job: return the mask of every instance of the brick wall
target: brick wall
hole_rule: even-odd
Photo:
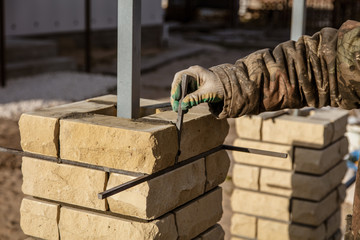
[[[346,163],[342,159],[348,150],[348,142],[344,136],[347,122],[347,112],[340,110],[318,110],[303,114],[303,116],[282,115],[275,118],[264,120],[265,114],[258,116],[240,118],[236,120],[238,137],[233,145],[279,152],[288,153],[287,159],[239,152],[233,154],[235,163],[232,176],[235,189],[232,194],[231,203],[234,212],[231,225],[232,240],[247,239],[270,240],[283,240],[287,239],[308,240],[341,239],[341,234],[339,230],[341,217],[340,207],[345,195],[345,188],[341,181],[347,169]]]
[[[28,196],[23,199],[21,207],[21,226],[25,234],[42,239],[178,239],[219,240],[224,238],[224,232],[218,222],[222,215],[222,190],[218,185],[224,181],[230,164],[229,158],[224,151],[213,154],[103,200],[97,198],[98,193],[134,179],[137,175],[154,173],[173,165],[177,151],[177,134],[175,124],[177,114],[170,111],[153,107],[154,101],[142,101],[142,113],[147,114],[138,120],[130,120],[115,117],[116,111],[116,96],[110,95],[24,114],[19,121],[22,149],[27,152],[64,159],[72,163],[81,163],[81,166],[52,162],[34,158],[24,157],[22,166],[23,180],[22,190]],[[228,123],[223,120],[217,120],[203,107],[198,107],[185,115],[182,137],[180,161],[184,160],[222,144],[228,130]],[[97,166],[104,170],[95,170],[90,166]]]

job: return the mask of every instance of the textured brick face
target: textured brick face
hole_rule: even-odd
[[[347,154],[348,150],[348,141],[346,137],[344,137],[325,148],[320,150],[316,149],[305,148],[299,147],[295,147],[294,154],[294,167],[296,171],[301,172],[316,174],[323,174],[335,165]]]
[[[290,225],[286,223],[282,222],[278,222],[264,219],[258,219],[258,240],[271,240],[275,239],[280,240],[303,239],[315,240],[322,239],[325,234],[325,226],[321,225],[315,228],[308,227],[301,225],[292,224]]]
[[[225,235],[225,233],[221,226],[218,224],[215,225],[215,226],[209,229],[205,232],[198,236],[197,238],[193,239],[194,240],[223,240]]]
[[[208,191],[214,188],[224,182],[226,178],[230,165],[230,160],[228,155],[225,151],[221,151],[210,155],[205,158],[206,172],[206,184],[205,191]]]
[[[59,146],[58,142],[59,134],[59,119],[79,114],[96,113],[115,116],[116,112],[114,105],[104,104],[99,104],[83,101],[82,102],[78,102],[41,110],[35,112],[22,114],[22,115],[19,121],[19,126],[21,138],[21,146],[24,151],[56,157],[59,155]]]
[[[248,153],[244,152],[233,152],[234,161],[240,163],[259,166],[288,170],[292,170],[292,159],[293,153],[292,146],[284,145],[280,145],[271,143],[267,143],[242,139],[239,138],[235,140],[234,145],[237,146],[242,147],[259,149],[269,151],[273,151],[283,153],[287,153],[289,157],[285,158],[274,157]]]
[[[277,196],[261,193],[243,190],[235,189],[233,192],[231,200],[231,204],[233,211],[253,215],[266,217],[280,220],[289,221],[290,219],[289,206],[290,208],[290,200],[286,197]]]
[[[234,213],[232,216],[231,221],[231,234],[243,236],[249,238],[256,238],[257,225],[257,221],[256,217],[252,216],[246,216],[248,215]]]
[[[41,239],[58,240],[59,238],[58,228],[57,226],[58,222],[60,205],[58,204],[37,200],[28,197],[23,199],[21,205],[20,211],[21,219],[20,224],[22,229],[25,234],[33,236]]]
[[[118,169],[136,172],[151,173],[170,166],[174,163],[177,150],[177,135],[175,126],[169,124],[165,124],[135,121],[115,117],[99,115],[90,116],[78,119],[65,119],[60,121],[60,132],[61,158]]]
[[[44,161],[32,158],[24,157],[22,165],[23,181],[22,190],[25,194],[47,199],[63,202],[89,208],[106,211],[106,202],[97,198],[97,193],[104,191],[107,177],[105,172],[96,170]]]
[[[233,171],[233,181],[235,186],[238,187],[242,188],[255,190],[259,190],[259,184],[260,168],[255,166],[250,166],[239,164],[234,164]]]
[[[261,140],[261,136],[262,118],[259,116],[255,116],[247,117],[249,116],[245,116],[238,118],[235,120],[236,126],[236,131],[239,137],[241,138],[255,140],[259,141]]]
[[[217,188],[203,196],[198,199],[190,204],[179,209],[175,211],[175,215],[179,236],[178,240],[192,239],[205,230],[214,225],[221,219],[222,213],[222,208],[221,204],[222,200],[222,193],[221,188]]]
[[[229,130],[229,126],[226,120],[220,120],[211,115],[208,110],[201,106],[199,108],[195,108],[189,111],[184,117],[184,122],[182,131],[180,149],[181,147],[181,154],[179,160],[181,161],[209,150],[223,144]],[[155,121],[162,121],[171,122],[175,125],[177,118],[177,113],[171,111],[167,111],[145,117],[144,119]]]
[[[313,119],[290,116],[284,115],[274,120],[270,119],[265,121],[263,121],[262,138],[263,141],[273,142],[282,144],[303,146],[310,147],[321,148],[331,143],[333,134],[333,128],[330,122],[322,119]]]
[[[108,199],[110,211],[130,216],[138,217],[144,219],[154,219],[195,198],[204,193],[205,179],[206,181],[204,158],[193,163],[180,168],[144,183],[110,197]],[[131,180],[133,177],[117,174],[110,174],[110,178],[107,187],[108,189],[116,186]]]
[[[73,239],[83,240],[92,239],[131,239],[172,240],[177,240],[177,233],[173,214],[169,214],[158,220],[147,222],[139,222],[131,221],[103,214],[66,207],[61,207],[59,226],[60,235],[62,240]]]

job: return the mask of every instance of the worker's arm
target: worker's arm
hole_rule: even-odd
[[[360,22],[348,21],[339,29],[325,28],[312,36],[302,36],[297,42],[291,41],[280,44],[273,50],[266,49],[255,52],[239,60],[234,64],[224,64],[207,69],[197,66],[187,69],[176,74],[172,85],[171,100],[174,110],[176,110],[181,93],[180,83],[182,74],[188,74],[194,77],[189,87],[191,93],[184,98],[182,105],[182,109],[188,109],[202,102],[208,102],[212,112],[220,118],[241,116],[247,114],[257,114],[261,112],[278,110],[286,108],[300,108],[305,106],[322,107],[327,105],[349,109],[360,107]]]

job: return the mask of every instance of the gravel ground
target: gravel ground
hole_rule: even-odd
[[[116,87],[116,78],[111,76],[106,76],[98,74],[91,74],[72,72],[56,72],[54,73],[49,73],[28,77],[13,79],[8,81],[6,88],[0,88],[0,118],[8,118],[16,119],[22,112],[35,110],[35,109],[62,104],[68,102],[77,101],[107,93],[109,89]]]

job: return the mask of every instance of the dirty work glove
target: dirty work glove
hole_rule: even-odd
[[[185,70],[179,72],[175,74],[174,79],[172,84],[171,95],[171,101],[172,109],[177,112],[182,93],[181,85],[182,75],[186,74],[191,76],[190,81],[189,79],[187,94],[184,98],[181,105],[182,110],[187,110],[194,106],[204,102],[211,103],[217,103],[223,101],[224,97],[224,90],[223,86],[221,82],[215,74],[211,71],[202,67],[198,66],[193,66]]]

